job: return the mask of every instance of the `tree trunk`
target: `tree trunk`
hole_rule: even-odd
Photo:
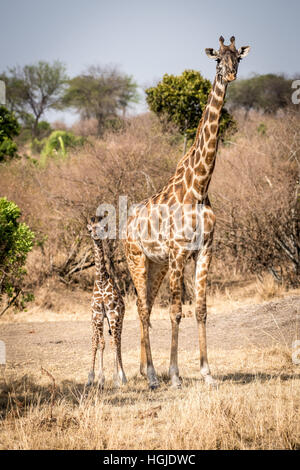
[[[39,117],[36,117],[33,125],[32,132],[32,136],[33,138],[37,138],[38,136],[38,125]]]

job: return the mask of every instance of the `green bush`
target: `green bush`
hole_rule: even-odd
[[[205,79],[198,71],[192,70],[186,70],[179,76],[165,74],[162,79],[157,85],[146,90],[146,100],[149,107],[162,121],[166,120],[174,123],[182,135],[186,135],[190,139],[194,139],[203,112],[207,103],[208,97],[212,86],[209,80]],[[223,108],[220,121],[220,128],[219,132],[222,139],[227,129],[234,133],[236,129],[236,124],[233,118],[224,107]]]
[[[50,135],[52,131],[51,124],[46,121],[40,121],[37,126],[37,132],[39,141],[40,140]]]
[[[8,158],[12,158],[17,156],[17,146],[13,139],[15,136],[19,135],[20,131],[20,127],[16,118],[15,118],[14,114],[7,110],[4,106],[0,106],[0,162]]]
[[[47,142],[47,140],[48,139],[44,138],[40,140],[36,138],[34,138],[31,143],[30,147],[33,154],[40,154],[45,146]]]
[[[24,266],[28,255],[33,246],[34,234],[25,223],[19,223],[17,220],[21,214],[19,207],[14,202],[9,201],[4,197],[0,199],[0,300],[5,293],[10,297],[21,291],[23,278],[26,273]]]
[[[17,157],[17,144],[10,139],[6,137],[4,137],[2,141],[0,143],[0,161],[4,161],[5,159],[10,158]]]
[[[54,157],[56,156],[61,157],[65,157],[69,149],[75,148],[84,144],[85,140],[83,137],[77,137],[71,132],[56,130],[58,131],[53,131],[46,141],[41,153],[42,157],[46,158],[49,157]]]
[[[277,110],[284,108],[291,103],[291,91],[292,79],[287,79],[284,75],[268,74],[263,75],[256,75],[251,78],[245,79],[240,79],[232,83],[228,89],[227,98],[228,103],[231,109],[240,108],[238,107],[244,108],[247,112],[251,109],[262,110],[263,112],[271,114],[277,112]]]

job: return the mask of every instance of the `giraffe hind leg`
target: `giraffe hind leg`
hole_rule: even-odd
[[[148,275],[148,265],[149,263],[146,257],[135,244],[133,254],[131,255],[129,248],[126,254],[130,273],[137,292],[138,300],[138,310],[141,326],[142,337],[141,338],[142,349],[141,356],[143,361],[143,354],[144,354],[147,370],[148,381],[150,389],[158,388],[159,384],[156,374],[153,363],[150,343],[149,328],[150,313],[149,304],[147,293]]]
[[[104,317],[102,309],[100,310],[93,310],[92,321],[92,360],[91,369],[89,373],[88,378],[87,386],[91,386],[94,382],[95,376],[95,364],[97,351],[100,344],[100,351],[99,374],[99,387],[103,388],[104,383],[103,364],[103,355],[105,344],[103,333],[103,323]]]
[[[157,295],[162,282],[168,270],[168,265],[162,265],[151,262],[149,262],[148,279],[148,289],[147,293],[149,308],[149,325],[150,323],[150,317],[152,309],[155,299]],[[146,369],[147,367],[147,363],[145,345],[143,333],[143,327],[142,322],[140,322],[141,336],[141,344],[140,367],[140,372],[142,376],[147,377]]]
[[[121,340],[123,321],[124,312],[122,312],[120,317],[119,314],[114,314],[110,316],[110,320],[109,322],[111,326],[112,342],[115,354],[115,365],[114,380],[115,386],[119,387],[119,386],[127,383],[126,376],[123,367],[121,349]]]
[[[171,261],[176,261],[176,269],[170,268],[170,288],[171,294],[170,317],[172,330],[170,359],[169,374],[173,388],[181,388],[181,380],[179,376],[178,361],[178,344],[179,326],[182,315],[182,306],[181,302],[182,292],[182,283],[185,257],[180,254],[172,253]]]
[[[212,246],[215,217],[210,207],[211,206],[206,206],[203,214],[204,214],[202,222],[203,226],[204,240],[203,246],[197,255],[196,262],[195,284],[196,296],[196,311],[195,311],[198,328],[200,355],[200,372],[205,381],[206,384],[212,387],[217,387],[217,381],[212,377],[208,361],[207,352],[206,322],[207,314],[206,297],[207,277],[212,254]]]
[[[99,337],[99,348],[100,352],[99,361],[98,384],[98,387],[101,391],[103,389],[105,381],[104,371],[103,360],[104,351],[105,347],[105,343],[103,331],[103,319],[102,321],[99,325],[98,333]]]

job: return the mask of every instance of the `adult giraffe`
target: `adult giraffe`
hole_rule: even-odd
[[[196,292],[196,307],[195,311],[198,328],[200,352],[200,371],[207,384],[214,384],[207,358],[206,331],[206,286],[208,270],[211,258],[211,251],[215,218],[207,195],[209,185],[214,168],[217,150],[219,122],[228,83],[236,79],[239,61],[248,54],[250,47],[246,45],[237,50],[235,46],[235,38],[231,37],[229,46],[224,45],[224,39],[221,35],[219,50],[205,49],[207,56],[217,61],[216,77],[198,128],[194,144],[178,164],[174,175],[163,189],[138,206],[128,220],[125,248],[128,265],[138,296],[137,303],[141,329],[141,361],[140,370],[143,375],[147,372],[149,387],[153,389],[159,385],[153,364],[149,336],[150,316],[155,297],[163,279],[169,268],[171,299],[170,316],[172,328],[171,351],[169,373],[173,387],[181,387],[178,366],[178,331],[182,313],[181,298],[181,290],[184,267],[189,257],[194,254],[196,258],[195,288]]]

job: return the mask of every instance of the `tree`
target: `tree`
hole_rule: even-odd
[[[39,120],[48,109],[57,108],[61,100],[62,95],[67,79],[65,66],[61,62],[57,61],[51,64],[40,60],[37,64],[27,65],[23,67],[14,67],[9,69],[7,73],[3,73],[0,77],[6,84],[6,99],[10,110],[15,112],[25,123],[31,123],[33,137],[37,137]]]
[[[186,70],[179,76],[165,74],[157,86],[146,89],[147,100],[150,110],[156,114],[163,120],[172,121],[178,128],[180,133],[185,136],[185,142],[187,138],[194,138],[197,130],[198,125],[207,102],[208,96],[211,89],[211,84],[209,80],[203,78],[198,71],[190,70]],[[221,120],[222,131],[224,132],[228,126],[233,120],[227,111],[223,109]]]
[[[11,158],[16,156],[17,152],[17,145],[12,139],[20,133],[20,127],[17,120],[14,115],[14,114],[7,110],[5,106],[0,106],[0,162],[7,158]]]
[[[120,110],[124,116],[126,110],[130,103],[138,102],[137,85],[129,76],[122,74],[115,69],[96,67],[92,66],[85,72],[69,81],[69,86],[64,96],[62,106],[68,107],[72,107],[79,111],[82,119],[96,118],[98,123],[98,133],[101,137],[109,121],[117,119]]]
[[[231,109],[242,107],[248,112],[251,109],[261,110],[267,113],[275,113],[278,109],[286,107],[291,101],[291,88],[292,80],[286,79],[283,75],[267,74],[265,75],[257,75],[249,79],[238,80],[230,85],[228,89],[227,98],[228,104]]]
[[[19,223],[17,220],[21,214],[19,207],[14,202],[9,201],[4,197],[0,199],[0,301],[5,293],[10,299],[6,307],[0,314],[1,316],[9,306],[10,306],[20,293],[22,289],[22,281],[26,272],[24,266],[28,254],[31,250],[33,246],[34,234],[25,223]]]

